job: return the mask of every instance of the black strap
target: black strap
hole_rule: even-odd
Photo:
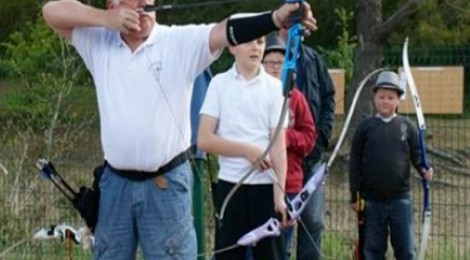
[[[112,171],[114,173],[124,178],[135,181],[143,181],[154,178],[160,175],[164,174],[181,165],[189,159],[190,153],[190,148],[184,151],[175,157],[169,162],[160,168],[156,171],[150,172],[139,171],[133,170],[120,170],[113,167],[106,161],[105,163],[106,167],[109,167]]]

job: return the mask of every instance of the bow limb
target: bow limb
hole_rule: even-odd
[[[376,69],[368,74],[360,83],[356,91],[347,116],[338,140],[332,153],[328,161],[321,164],[319,168],[315,172],[312,177],[308,180],[302,189],[297,196],[292,199],[288,205],[288,212],[291,219],[298,219],[305,208],[312,195],[317,188],[321,185],[325,177],[328,172],[330,167],[333,163],[343,143],[353,114],[359,97],[364,87],[371,77],[380,72],[384,69]]]
[[[415,82],[412,75],[408,55],[408,38],[406,38],[403,48],[403,66],[413,102],[415,107],[418,126],[418,133],[420,152],[420,159],[422,167],[428,170],[430,167],[426,155],[426,143],[425,145],[426,128],[423,111]],[[428,180],[423,177],[422,181],[423,191],[423,204],[422,227],[421,241],[417,259],[422,260],[424,258],[430,231],[431,214],[430,197],[429,199],[430,188],[430,184]]]
[[[270,218],[270,219],[260,226],[252,230],[245,234],[240,238],[239,238],[235,244],[219,249],[209,252],[198,254],[198,257],[207,256],[212,256],[224,252],[231,250],[240,246],[254,246],[261,240],[268,237],[277,236],[281,235],[280,223],[278,219],[274,218]]]
[[[366,76],[360,83],[356,91],[349,109],[348,114],[345,121],[338,140],[330,157],[327,163],[327,169],[332,165],[341,147],[345,137],[351,121],[353,113],[354,113],[357,102],[362,91],[366,84],[370,79],[370,78],[376,74],[384,70],[380,68],[373,71],[366,75]]]

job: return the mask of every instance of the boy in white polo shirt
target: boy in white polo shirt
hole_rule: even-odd
[[[228,193],[253,166],[271,141],[275,142],[269,154],[231,199],[224,216],[223,221],[216,229],[216,248],[220,249],[234,244],[241,236],[264,223],[277,212],[284,214],[283,224],[286,224],[285,216],[286,208],[283,190],[277,184],[273,186],[273,179],[268,172],[272,168],[280,184],[284,186],[286,175],[287,165],[284,127],[275,141],[271,139],[280,118],[283,100],[281,81],[265,72],[261,64],[265,45],[265,39],[262,38],[230,48],[230,52],[235,56],[235,62],[232,68],[225,72],[217,75],[211,81],[201,112],[201,118],[198,139],[198,145],[202,150],[219,155],[219,179],[214,202],[217,212],[220,212],[221,205]],[[253,250],[254,259],[282,259],[284,255],[284,249],[281,237],[269,237],[261,240]],[[246,247],[238,247],[217,255],[221,259],[244,259],[246,252]]]
[[[46,3],[42,10],[45,21],[56,33],[72,43],[92,76],[96,90],[100,115],[101,139],[106,166],[103,171],[99,185],[100,194],[95,233],[94,259],[135,259],[137,246],[140,245],[145,259],[197,259],[196,238],[192,223],[190,186],[191,174],[186,150],[190,147],[190,99],[192,92],[192,84],[197,75],[210,65],[224,47],[250,41],[267,33],[288,25],[289,15],[299,9],[301,5],[286,3],[274,11],[248,15],[234,15],[216,24],[176,26],[168,26],[156,23],[155,0],[107,0],[105,10],[86,5],[74,0],[59,0]],[[316,29],[316,23],[308,4],[303,2],[303,16],[296,16],[310,29]]]

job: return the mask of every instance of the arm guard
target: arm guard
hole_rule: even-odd
[[[272,17],[274,12],[262,12],[264,13],[240,14],[235,14],[229,17],[227,21],[226,36],[228,41],[231,46],[236,45],[248,42],[265,35],[269,33],[278,29],[275,24]]]

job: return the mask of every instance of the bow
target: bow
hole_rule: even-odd
[[[324,179],[335,159],[343,143],[354,111],[359,97],[362,90],[370,78],[374,75],[378,73],[384,69],[376,69],[370,73],[361,81],[357,90],[356,91],[347,116],[337,142],[331,155],[328,161],[323,163],[318,167],[313,175],[306,183],[298,195],[293,198],[288,204],[288,208],[289,216],[293,219],[298,219],[300,215],[307,205],[307,203],[313,194],[316,189],[321,185]]]
[[[229,201],[247,178],[256,170],[255,166],[260,164],[267,156],[270,152],[272,147],[277,139],[283,127],[283,124],[288,112],[290,100],[290,93],[294,85],[294,75],[297,65],[297,60],[302,38],[304,32],[302,24],[298,21],[290,27],[286,44],[286,49],[285,58],[283,66],[282,77],[281,79],[282,83],[284,99],[281,112],[277,126],[268,145],[249,171],[244,175],[228,193],[223,202],[218,217],[219,221],[223,221],[224,214]],[[285,3],[302,3],[302,0],[286,0]],[[298,12],[302,12],[300,8]],[[292,14],[296,16],[299,14]]]
[[[420,152],[420,159],[422,167],[427,170],[430,168],[429,164],[426,157],[426,146],[425,142],[426,128],[424,117],[420,100],[416,86],[412,75],[408,57],[408,38],[406,38],[403,48],[403,66],[406,77],[411,94],[412,99],[415,107],[418,125],[418,133]],[[425,258],[424,257],[430,232],[431,212],[430,200],[429,196],[430,190],[430,185],[429,181],[424,178],[422,179],[423,193],[423,204],[422,227],[422,234],[421,238],[420,247],[417,259],[421,260]]]

